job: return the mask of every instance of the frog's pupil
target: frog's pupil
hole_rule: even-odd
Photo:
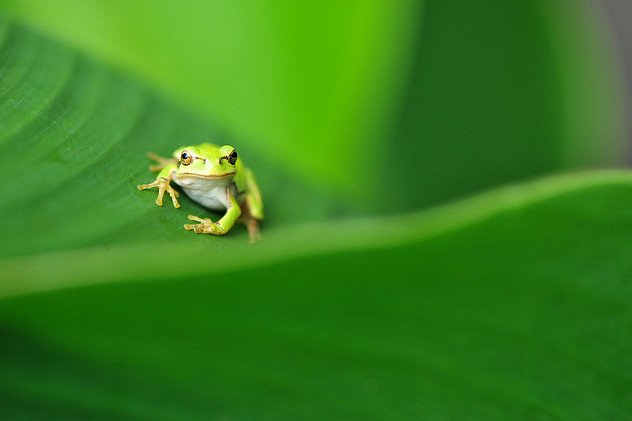
[[[181,156],[183,160],[184,158],[184,160],[188,159],[189,155],[187,153],[183,153]]]

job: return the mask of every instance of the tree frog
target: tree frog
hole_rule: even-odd
[[[178,201],[179,193],[171,186],[170,181],[175,182],[190,198],[208,208],[214,210],[227,212],[216,223],[210,219],[189,215],[188,218],[198,224],[185,224],[184,228],[199,234],[207,234],[222,235],[228,232],[238,219],[247,225],[251,243],[259,239],[258,221],[264,218],[261,195],[252,171],[244,165],[234,148],[230,145],[218,146],[208,143],[183,147],[173,151],[172,158],[164,158],[150,152],[149,157],[158,163],[149,167],[152,172],[159,172],[154,182],[136,186],[140,190],[158,187],[157,205],[162,206],[163,195],[166,191],[170,196],[175,208],[181,207]]]

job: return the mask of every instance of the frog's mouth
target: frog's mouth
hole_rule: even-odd
[[[179,178],[196,178],[209,180],[226,178],[229,177],[233,176],[237,173],[235,172],[230,172],[232,173],[228,173],[220,175],[207,175],[191,173],[181,173],[177,174],[178,179]]]

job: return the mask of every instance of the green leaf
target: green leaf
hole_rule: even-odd
[[[259,247],[242,248],[237,256],[210,248],[187,254],[170,248],[148,247],[144,258],[121,248],[91,252],[111,257],[108,279],[130,280],[139,274],[120,269],[124,262],[153,267],[151,278],[163,267],[169,282],[128,282],[25,296],[1,302],[0,388],[4,415],[67,416],[87,414],[108,417],[348,418],[493,417],[618,418],[632,411],[627,392],[632,385],[628,282],[631,274],[632,174],[620,172],[569,176],[502,190],[430,212],[404,217],[345,223],[296,232],[293,243],[282,243],[293,235],[275,232]],[[1,269],[15,283],[67,278],[74,268],[78,285],[102,281],[90,255],[71,253],[24,260],[25,271]],[[311,247],[305,238],[319,239],[321,244]],[[204,255],[213,262],[204,266]]]
[[[181,229],[187,214],[207,214],[206,210],[188,200],[183,200],[181,209],[154,206],[155,192],[140,192],[134,186],[151,180],[156,176],[148,171],[147,151],[169,155],[174,149],[195,139],[220,143],[235,143],[247,164],[255,169],[267,204],[277,203],[268,210],[268,223],[316,220],[344,212],[351,207],[342,199],[318,186],[300,183],[276,166],[235,140],[169,104],[148,90],[97,63],[19,27],[0,23],[0,34],[3,43],[0,52],[0,128],[0,166],[3,174],[10,174],[11,182],[0,185],[0,216],[4,241],[0,247],[0,258],[79,246],[147,241],[168,238],[195,243],[193,236]],[[242,232],[217,245],[244,240]],[[303,206],[309,200],[314,201],[310,207]]]

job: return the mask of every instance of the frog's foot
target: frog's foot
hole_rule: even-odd
[[[156,203],[158,206],[162,206],[163,198],[165,191],[171,196],[172,201],[175,208],[179,208],[180,205],[177,199],[179,197],[179,193],[170,186],[169,180],[161,177],[157,179],[151,183],[138,185],[137,188],[141,190],[149,189],[157,186],[159,190],[157,200],[156,198]]]
[[[248,230],[249,236],[249,240],[251,244],[255,244],[257,242],[261,240],[261,237],[259,229],[258,222],[256,219],[251,217],[251,218],[246,219],[244,222]]]
[[[150,171],[157,172],[161,170],[167,166],[178,162],[178,160],[174,158],[165,158],[158,155],[152,152],[149,152],[148,155],[149,158],[157,162],[158,164],[149,166]]]
[[[259,220],[252,215],[251,210],[250,202],[247,198],[241,205],[242,214],[239,219],[239,221],[246,225],[249,235],[249,241],[252,245],[261,240],[261,237],[259,229]]]
[[[188,215],[188,218],[193,221],[200,222],[197,224],[185,224],[184,227],[187,230],[191,230],[197,233],[207,234],[222,235],[228,232],[218,223],[214,222],[208,218],[200,218],[196,216],[192,215]]]

